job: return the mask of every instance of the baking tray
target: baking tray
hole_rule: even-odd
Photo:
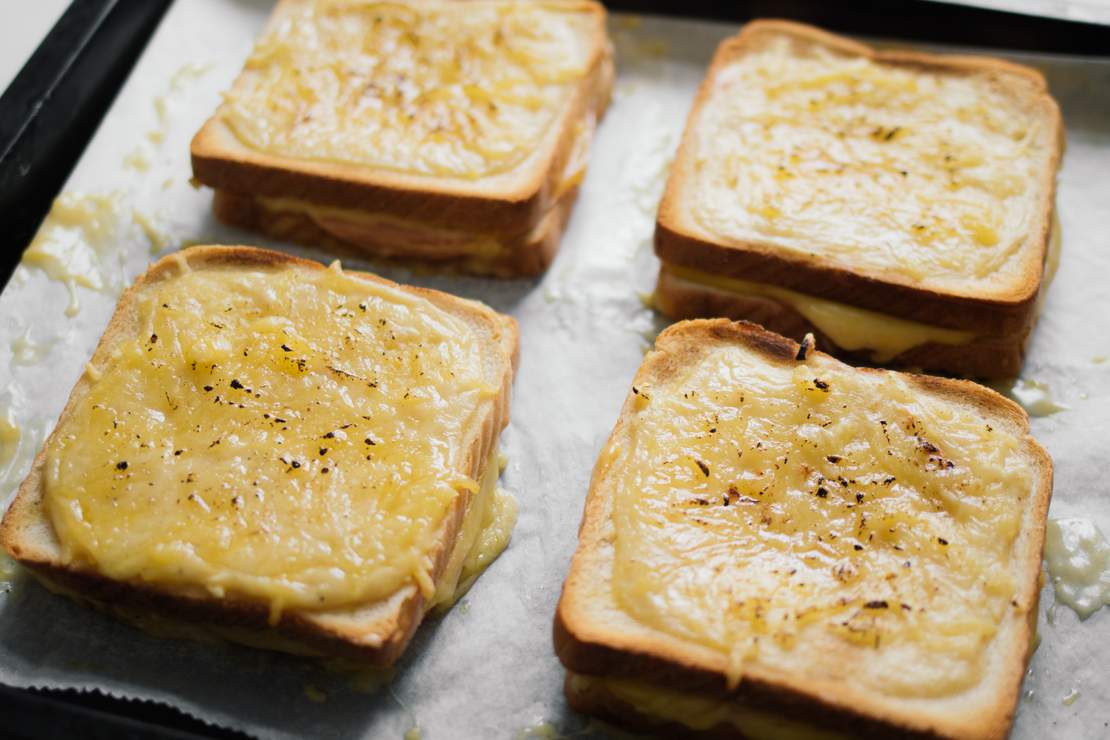
[[[597,133],[590,169],[556,263],[541,280],[509,282],[427,275],[355,261],[349,265],[486,301],[521,320],[523,348],[510,425],[502,440],[510,461],[502,484],[517,496],[522,511],[511,546],[453,611],[423,625],[391,684],[372,693],[357,678],[323,670],[309,662],[234,647],[160,641],[57,597],[18,576],[0,602],[0,682],[13,686],[87,691],[166,704],[203,720],[198,726],[165,714],[166,731],[206,734],[216,725],[261,737],[398,737],[417,726],[425,738],[510,737],[523,733],[599,734],[603,729],[566,709],[561,693],[562,671],[551,650],[549,625],[571,552],[595,455],[615,419],[633,373],[661,323],[640,300],[651,288],[657,263],[649,248],[654,210],[695,87],[718,40],[736,32],[738,24],[616,14],[611,24],[620,70],[614,103]],[[210,217],[210,192],[189,186],[187,142],[235,76],[271,3],[248,0],[188,0],[174,4],[64,186],[66,191],[115,196],[118,221],[113,247],[99,258],[104,290],[77,289],[79,311],[67,317],[70,292],[38,271],[21,267],[0,296],[0,366],[10,371],[0,406],[24,431],[15,461],[1,470],[0,493],[6,499],[79,374],[114,306],[116,292],[156,257],[189,242],[254,243],[326,261],[327,253],[270,241],[220,226]],[[1057,460],[1057,481],[1052,516],[1088,515],[1110,532],[1110,501],[1101,474],[1110,406],[1105,367],[1094,359],[1110,353],[1110,284],[1091,278],[1110,268],[1104,233],[1110,190],[1110,63],[1098,59],[1027,53],[1006,55],[1044,70],[1063,108],[1071,144],[1060,179],[1059,209],[1064,229],[1064,259],[1033,344],[1025,376],[1048,383],[1069,410],[1033,420],[1034,432]],[[1105,737],[1110,694],[1105,681],[1110,645],[1110,609],[1080,623],[1071,611],[1059,610],[1048,624],[1053,596],[1047,588],[1042,599],[1041,645],[1030,667],[1013,737]],[[869,33],[867,3],[852,4],[832,20],[820,3],[787,3],[775,14],[814,19],[841,30]],[[883,34],[921,38],[921,3],[892,3]],[[1036,48],[1059,49],[1068,35],[1049,22]],[[1025,35],[983,34],[984,46],[1020,46]],[[1076,40],[1094,44],[1105,27],[1071,25]],[[736,17],[767,12],[754,2],[731,10]],[[157,732],[148,708],[139,719],[143,732]],[[67,709],[104,708],[68,696]],[[681,5],[685,12],[722,13],[693,2]],[[967,39],[961,35],[925,35],[930,41]],[[675,5],[636,3],[635,7],[665,10]]]

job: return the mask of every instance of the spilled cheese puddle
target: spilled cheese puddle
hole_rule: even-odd
[[[1018,403],[1032,417],[1044,417],[1071,408],[1066,405],[1058,403],[1054,400],[1051,389],[1048,384],[1041,381],[1019,378],[990,384],[992,388]]]
[[[171,245],[171,237],[161,227],[156,219],[129,206],[121,192],[93,193],[66,191],[59,195],[22,258],[22,266],[40,269],[51,279],[65,284],[69,292],[69,301],[64,314],[72,319],[80,310],[78,287],[113,294],[121,292],[126,281],[123,272],[123,261],[126,251],[120,247],[131,237],[132,227],[137,228],[150,244],[153,252],[161,251]]]
[[[57,337],[41,341],[37,341],[32,338],[29,326],[21,334],[11,341],[10,346],[12,353],[12,362],[21,365],[32,365],[37,363],[47,355],[54,344],[58,341]]]
[[[75,316],[80,310],[76,289],[78,285],[92,290],[103,291],[121,285],[122,275],[110,276],[108,259],[118,242],[121,217],[121,195],[117,192],[102,194],[86,194],[75,192],[64,192],[55,201],[49,213],[22,258],[22,264],[41,269],[52,279],[65,283],[70,290],[70,302],[65,311],[67,316]]]
[[[0,400],[0,501],[5,501],[15,490],[29,471],[32,461],[49,429],[48,424],[36,423],[19,423],[9,403]]]
[[[1104,605],[1110,603],[1110,544],[1094,522],[1085,518],[1050,519],[1046,528],[1045,558],[1057,601],[1070,607],[1084,620]]]

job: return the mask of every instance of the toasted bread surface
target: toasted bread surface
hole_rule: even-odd
[[[349,161],[338,155],[298,156],[296,152],[284,154],[245,144],[231,124],[231,107],[225,103],[195,136],[191,149],[194,173],[201,182],[221,190],[269,197],[296,198],[321,205],[357,209],[458,229],[511,235],[529,231],[550,211],[564,189],[565,168],[574,156],[582,122],[593,123],[607,107],[613,76],[612,53],[605,29],[605,11],[599,3],[571,0],[529,6],[502,2],[482,2],[467,6],[454,3],[389,3],[329,7],[319,11],[364,26],[366,39],[383,41],[366,45],[368,63],[398,39],[378,39],[379,31],[406,14],[434,19],[439,12],[445,18],[439,30],[412,26],[417,50],[410,61],[416,71],[412,82],[420,89],[420,74],[436,74],[445,62],[439,57],[452,51],[452,36],[419,38],[420,32],[446,34],[453,19],[465,22],[464,12],[479,17],[504,13],[502,20],[477,30],[475,44],[493,43],[486,36],[515,39],[521,29],[503,27],[517,13],[527,13],[536,49],[493,50],[492,59],[502,56],[507,67],[526,57],[536,64],[560,64],[574,57],[582,64],[530,89],[516,89],[520,81],[505,80],[500,94],[491,80],[462,79],[456,85],[434,77],[421,92],[411,117],[385,128],[397,140],[375,151],[396,153],[397,162]],[[450,172],[453,165],[466,158],[451,152],[454,133],[441,133],[442,119],[473,108],[471,122],[484,121],[492,128],[474,134],[488,146],[501,146],[514,128],[512,122],[498,123],[498,106],[527,106],[516,98],[551,95],[551,120],[529,124],[530,131],[502,169]],[[264,44],[293,20],[316,13],[314,0],[283,0],[277,7],[263,36]],[[347,81],[380,92],[384,111],[410,104],[394,79],[353,76]],[[266,61],[249,64],[231,90],[232,99],[265,84]],[[416,144],[405,138],[425,129],[428,137],[447,137],[442,145]],[[468,91],[462,99],[451,99],[437,108],[437,98],[455,89]],[[314,32],[324,38],[332,27],[321,24]],[[387,5],[391,21],[377,24]],[[489,48],[474,58],[488,64]],[[354,102],[343,99],[337,104],[363,110]],[[436,166],[417,166],[422,159],[430,159]],[[547,25],[554,29],[550,37],[542,36]],[[555,53],[561,43],[572,50]],[[492,155],[482,167],[500,160]],[[313,141],[327,141],[327,137],[305,137]]]
[[[163,584],[137,579],[112,579],[93,565],[68,560],[47,511],[44,493],[46,450],[92,388],[89,372],[76,383],[52,436],[37,457],[0,527],[0,540],[8,553],[53,587],[126,617],[146,615],[175,622],[205,624],[260,637],[260,641],[271,635],[284,651],[348,655],[372,664],[388,665],[398,658],[429,606],[425,597],[415,585],[403,586],[384,599],[325,610],[288,609],[273,623],[270,603],[238,594],[213,595],[208,589],[183,583]],[[372,275],[351,273],[355,278],[401,290],[425,299],[463,323],[481,345],[483,378],[498,392],[480,407],[459,444],[458,463],[462,473],[478,481],[484,473],[500,432],[507,422],[510,392],[519,343],[515,321],[478,303],[431,290],[400,286]],[[123,294],[89,364],[102,370],[115,349],[140,331],[137,305],[143,292],[188,271],[219,269],[262,271],[300,270],[317,272],[326,268],[317,263],[257,248],[201,246],[178,252],[157,262]],[[446,568],[473,495],[462,491],[447,509],[428,554],[431,565],[429,575],[435,582]]]
[[[998,394],[970,382],[868,369],[852,369],[815,350],[799,360],[800,345],[750,324],[714,319],[679,323],[662,333],[633,381],[633,388],[594,472],[576,550],[554,622],[556,651],[568,671],[590,677],[627,679],[788,717],[856,737],[890,737],[1001,738],[1009,731],[1030,646],[1036,610],[1045,519],[1051,493],[1052,465],[1049,456],[1028,435],[1028,419],[1020,408]],[[885,633],[876,614],[898,626],[906,615],[929,613],[886,595],[881,599],[857,584],[870,583],[865,566],[852,560],[853,551],[869,557],[873,547],[906,548],[905,559],[918,567],[927,550],[910,551],[893,519],[889,535],[884,529],[876,546],[869,538],[858,543],[856,531],[825,530],[803,518],[791,535],[781,528],[768,535],[780,544],[757,545],[759,532],[779,519],[805,513],[808,507],[789,508],[788,499],[760,500],[764,494],[748,484],[764,475],[787,475],[790,460],[777,458],[773,469],[762,470],[759,447],[738,449],[742,477],[729,487],[717,480],[716,460],[728,460],[726,455],[684,470],[686,451],[680,423],[666,440],[642,428],[637,414],[661,397],[680,405],[704,393],[717,393],[690,381],[703,366],[732,379],[731,393],[759,393],[747,384],[756,378],[814,374],[827,379],[834,392],[838,382],[876,384],[875,394],[889,382],[911,403],[939,409],[940,417],[918,416],[915,428],[923,453],[933,450],[923,469],[967,470],[978,463],[958,457],[961,439],[945,439],[936,419],[952,415],[980,421],[1011,450],[1027,489],[994,488],[1004,520],[1017,529],[1001,564],[1012,587],[1012,600],[1002,605],[993,634],[968,654],[976,667],[962,683],[927,679],[916,662],[927,654],[921,646],[945,633],[945,622]],[[790,624],[788,600],[777,604],[774,593],[792,594],[794,569],[820,574],[830,567],[837,581],[844,579],[842,599],[843,623],[833,620],[813,634],[802,616],[794,633],[780,626]],[[859,507],[872,523],[890,512],[861,508],[883,500],[879,507],[899,507],[902,494],[885,499],[878,489],[863,490],[869,479],[866,475],[814,483],[812,510],[820,513],[826,505]],[[650,511],[658,510],[660,532],[673,528],[690,548],[690,564],[650,559],[642,541],[621,541],[632,533],[651,530],[628,529],[630,500]],[[836,465],[868,450],[851,444],[837,450],[820,447],[820,423],[813,430],[808,417],[798,420],[791,447],[795,466],[809,463],[803,448],[817,439],[813,453]],[[748,423],[766,425],[768,420],[741,403],[733,413],[723,406],[705,419],[705,452],[731,445],[735,440],[717,427],[752,414]],[[758,535],[740,550],[731,551],[712,538],[719,516],[738,516],[753,511],[741,528]],[[645,469],[629,477],[626,462],[654,444],[673,451],[673,468]],[[651,491],[662,476],[673,476],[671,486],[698,492],[690,501],[644,499],[633,480]],[[685,593],[698,607],[660,621],[652,611],[675,597]],[[605,714],[621,716],[620,704],[601,693],[592,698],[568,695],[573,705],[606,708]],[[759,646],[751,651],[748,627],[735,633],[741,637],[706,639],[718,623],[751,626]],[[931,576],[908,566],[895,584],[911,592]],[[872,680],[860,677],[881,675],[883,662],[914,678]],[[628,589],[641,580],[648,584],[644,601],[627,602]],[[872,415],[872,408],[838,408],[832,419]],[[621,547],[646,557],[638,571],[621,559]],[[813,544],[820,564],[813,572],[801,554]],[[800,393],[825,393],[821,384],[808,379]],[[728,570],[737,559],[735,581],[719,581],[722,567]],[[738,728],[724,728],[725,736],[743,737]],[[731,601],[729,588],[740,588],[739,603]],[[718,548],[701,550],[704,535]],[[745,603],[759,605],[753,615],[743,611]],[[767,568],[781,557],[782,572]],[[729,653],[739,645],[748,645],[738,657]],[[950,551],[936,549],[939,559],[942,564]],[[782,537],[795,544],[809,542],[796,552]],[[655,547],[657,535],[652,530],[647,547]],[[717,482],[724,493],[705,490]],[[684,517],[703,522],[693,528]],[[743,365],[732,365],[736,357],[745,357]],[[949,547],[938,537],[933,547]],[[834,590],[841,588],[832,581],[823,581]],[[701,622],[705,614],[715,614],[711,621]],[[978,562],[991,569],[989,558]],[[943,486],[945,472],[935,479]],[[952,466],[942,460],[954,455]],[[793,635],[780,644],[779,637]],[[720,617],[711,608],[717,603]]]
[[[1028,322],[1043,275],[1063,133],[1059,111],[1037,71],[996,59],[877,50],[808,26],[782,21],[755,21],[720,46],[694,103],[659,212],[655,242],[661,259],[709,272],[773,284],[932,325],[1010,335]]]

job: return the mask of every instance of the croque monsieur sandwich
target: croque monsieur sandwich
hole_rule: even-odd
[[[658,214],[655,247],[662,262],[656,295],[657,308],[672,318],[723,317],[751,320],[797,340],[810,331],[827,350],[873,362],[987,378],[1017,375],[1042,294],[1054,270],[1059,237],[1054,222],[1055,180],[1064,142],[1060,113],[1039,71],[996,59],[876,50],[807,26],[777,21],[756,21],[720,45],[693,106]]]
[[[682,321],[661,334],[642,366],[594,471],[579,540],[556,614],[555,648],[567,671],[566,694],[572,708],[671,736],[729,738],[1004,738],[1009,731],[1035,628],[1045,521],[1052,485],[1052,460],[1029,435],[1027,415],[1014,403],[972,382],[853,367],[751,324],[716,320]]]
[[[348,0],[282,0],[220,108],[192,140],[192,160],[195,179],[215,189],[214,211],[219,220],[282,239],[506,277],[539,275],[552,261],[584,173],[594,126],[608,104],[613,80],[612,52],[600,3],[575,1],[375,2]]]
[[[49,587],[164,635],[214,637],[301,654],[348,656],[372,665],[389,665],[399,656],[429,608],[450,604],[506,545],[516,517],[515,501],[497,489],[496,441],[506,422],[518,340],[515,322],[479,303],[250,247],[196,247],[163,258],[125,292],[97,348],[0,527],[0,540],[7,551]]]

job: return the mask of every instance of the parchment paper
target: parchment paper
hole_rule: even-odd
[[[349,679],[302,660],[241,648],[157,640],[20,579],[0,601],[0,681],[11,685],[86,688],[164,702],[208,720],[262,737],[397,737],[417,725],[426,739],[512,737],[536,723],[550,722],[563,733],[600,731],[566,709],[562,695],[563,671],[553,654],[550,635],[553,612],[572,549],[592,466],[658,323],[639,296],[652,290],[656,264],[650,246],[654,209],[693,94],[718,41],[738,30],[733,25],[624,17],[612,20],[620,73],[613,104],[597,133],[589,170],[557,261],[541,280],[512,282],[418,275],[355,261],[347,264],[479,299],[520,319],[523,354],[508,427],[501,441],[510,461],[502,482],[520,501],[520,518],[510,546],[453,611],[422,626],[390,686],[373,695],[353,689]],[[102,262],[118,286],[136,277],[154,257],[150,240],[130,218],[130,208],[151,219],[175,247],[195,241],[260,244],[327,261],[329,256],[221,227],[210,216],[211,192],[189,186],[188,142],[237,72],[269,10],[269,3],[244,0],[181,0],[175,3],[66,186],[71,192],[121,192],[121,232]],[[1049,384],[1067,411],[1033,420],[1034,433],[1056,459],[1054,516],[1088,515],[1110,533],[1110,487],[1105,474],[1110,444],[1110,367],[1092,359],[1110,352],[1110,66],[1106,62],[1014,55],[1045,70],[1068,123],[1069,148],[1060,178],[1059,211],[1063,227],[1063,259],[1035,335],[1024,375]],[[35,269],[22,268],[0,296],[0,368],[7,368],[9,389],[0,398],[26,433],[14,466],[20,474],[83,367],[114,306],[115,292],[79,289],[80,313],[66,317],[67,288]],[[1031,664],[1014,737],[1103,737],[1110,734],[1110,608],[1081,623],[1065,608],[1049,626],[1043,615],[1054,599],[1048,587],[1042,598],[1041,644]],[[122,162],[140,146],[153,163],[145,172]],[[30,344],[20,345],[23,364],[14,357],[11,341],[26,334]],[[16,481],[12,473],[0,494],[9,498]],[[1080,695],[1068,706],[1062,700],[1075,688]]]

